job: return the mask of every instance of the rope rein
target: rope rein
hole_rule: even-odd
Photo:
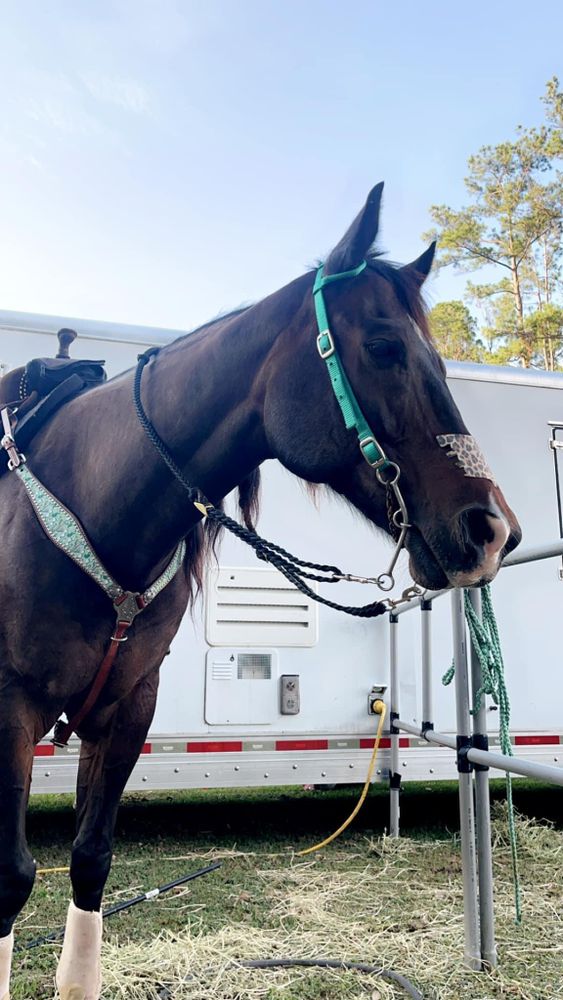
[[[282,573],[299,591],[317,602],[356,617],[367,618],[379,616],[387,610],[386,603],[379,601],[361,607],[345,606],[316,594],[306,583],[306,579],[322,583],[336,583],[347,576],[336,566],[318,564],[300,559],[278,545],[263,538],[240,524],[209,501],[200,489],[191,485],[146,414],[141,398],[141,383],[143,370],[159,348],[152,348],[139,356],[134,378],[133,393],[135,409],[140,423],[157,452],[185,491],[189,499],[202,515],[234,534],[237,538],[252,547],[259,559],[269,563]]]

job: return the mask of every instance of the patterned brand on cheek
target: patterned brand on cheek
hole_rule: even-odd
[[[447,454],[464,473],[468,477],[489,479],[495,486],[497,484],[492,472],[479,446],[471,434],[444,434],[438,435],[436,439],[440,447],[448,449]]]

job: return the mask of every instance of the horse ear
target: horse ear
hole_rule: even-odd
[[[421,288],[428,276],[432,267],[436,249],[436,241],[433,241],[427,249],[414,261],[404,266],[401,270],[408,272],[413,276]]]
[[[344,236],[330,254],[324,268],[324,275],[337,273],[355,268],[365,259],[366,255],[374,242],[378,231],[380,206],[383,189],[383,181],[372,189],[363,208],[354,220]]]

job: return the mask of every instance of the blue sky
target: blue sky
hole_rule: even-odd
[[[0,13],[0,308],[188,329],[220,311],[263,296],[302,272],[337,241],[375,182],[386,180],[380,243],[394,259],[406,261],[420,254],[431,203],[463,204],[466,159],[482,145],[510,138],[517,123],[536,124],[541,118],[540,96],[549,77],[562,72],[561,43],[563,8],[559,1],[474,2],[470,4],[324,0],[103,0],[78,3],[65,0],[3,0]],[[429,289],[433,301],[460,296],[464,281],[444,271]]]

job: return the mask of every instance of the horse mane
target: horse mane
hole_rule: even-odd
[[[220,313],[210,320],[188,331],[175,339],[169,346],[176,345],[205,332],[219,323],[235,318],[245,313],[252,307],[253,303],[249,303],[241,306],[232,310]]]
[[[205,571],[209,561],[214,558],[217,562],[217,547],[224,529],[217,522],[204,519],[186,537],[186,554],[184,564],[188,586],[190,604],[193,606],[203,589]],[[239,513],[242,521],[248,530],[253,531],[259,510],[261,476],[260,469],[256,468],[240,482],[237,488]],[[215,505],[222,510],[224,505],[222,501]]]
[[[208,562],[212,559],[217,560],[217,548],[223,530],[222,526],[213,521],[205,519],[196,525],[186,538],[186,553],[184,564],[189,594],[189,602],[192,608],[203,589],[205,572]],[[254,525],[259,512],[260,470],[256,468],[236,486],[238,494],[238,508],[243,523],[250,530],[254,530]],[[242,315],[252,307],[250,303],[218,315],[172,341],[174,345],[187,341],[201,334],[205,334],[218,324]],[[225,505],[220,501],[215,506],[223,511]]]

